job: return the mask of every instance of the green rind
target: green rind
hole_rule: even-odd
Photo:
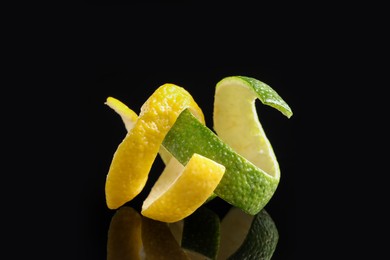
[[[254,78],[245,76],[231,76],[225,78],[218,82],[216,86],[217,88],[221,85],[231,81],[241,80],[245,84],[249,87],[254,90],[259,100],[264,104],[272,107],[278,110],[287,117],[290,118],[293,114],[292,110],[288,104],[283,100],[277,92],[268,85]]]
[[[254,218],[248,233],[243,243],[237,251],[227,259],[230,260],[240,260],[244,259],[251,260],[270,260],[272,257],[276,248],[279,238],[279,234],[276,226],[273,220],[269,214],[263,208]]]
[[[201,254],[209,259],[216,259],[218,252],[220,240],[220,223],[219,216],[213,211],[203,206],[198,208],[194,213],[184,219],[183,231],[181,244],[182,248],[196,252]]]
[[[245,76],[237,76],[237,78],[239,78],[243,80],[248,83],[251,88],[255,91],[259,100],[265,105],[271,106],[272,107],[278,110],[284,115],[288,118],[290,118],[293,114],[292,110],[289,105],[285,102],[275,90],[265,83],[254,78]]]
[[[279,183],[279,178],[274,178],[237,153],[225,143],[212,131],[206,126],[199,122],[191,113],[187,108],[179,116],[163,141],[163,146],[180,162],[185,166],[193,154],[197,153],[213,160],[225,166],[226,170],[222,179],[214,191],[215,194],[230,204],[239,208],[248,214],[255,215],[266,205],[273,195]]]

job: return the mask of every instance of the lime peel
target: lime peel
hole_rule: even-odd
[[[217,83],[215,93],[213,117],[214,129],[218,136],[238,153],[269,174],[276,178],[280,178],[280,168],[271,144],[267,137],[258,117],[254,100],[258,99],[264,104],[269,105],[277,109],[289,118],[292,114],[291,109],[283,99],[268,85],[254,78],[241,76],[231,76],[223,79]]]
[[[237,153],[225,143],[213,132],[194,117],[191,112],[185,109],[179,116],[169,132],[164,139],[163,144],[166,149],[178,160],[185,165],[194,153],[200,154],[220,164],[225,166],[226,169],[222,179],[214,191],[215,194],[231,204],[242,209],[249,214],[256,214],[263,208],[272,196],[279,182],[279,178],[276,178],[266,173],[246,159]]]
[[[239,79],[243,80],[243,83],[254,90],[257,95],[257,98],[264,104],[272,107],[278,110],[287,117],[290,118],[293,114],[292,110],[288,104],[284,101],[278,93],[267,84],[263,82],[252,77],[242,76],[231,76],[223,79],[217,84],[217,88],[226,83],[232,80],[233,81]]]

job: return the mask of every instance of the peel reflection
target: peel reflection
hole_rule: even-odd
[[[222,219],[213,211],[204,206],[197,209],[192,215],[178,222],[168,223],[153,220],[143,216],[137,211],[128,206],[123,206],[116,211],[111,220],[108,232],[107,253],[107,260],[146,259],[173,259],[200,260],[251,259],[270,260],[275,250],[280,236],[274,222],[271,217],[264,209],[254,216],[245,213],[236,207],[232,207]]]
[[[108,232],[107,253],[107,260],[122,259],[141,259],[142,251],[141,229],[142,219],[139,213],[132,208],[128,207],[123,207],[115,213],[111,220]]]

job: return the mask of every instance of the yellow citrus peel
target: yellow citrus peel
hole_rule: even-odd
[[[123,142],[119,145],[112,162],[106,184],[106,198],[108,207],[114,209],[119,207],[137,195],[145,185],[149,171],[158,152],[167,164],[165,169],[153,187],[142,208],[142,214],[150,218],[168,222],[173,222],[184,218],[189,215],[204,203],[211,195],[223,176],[225,167],[203,156],[194,154],[187,166],[182,165],[165,150],[161,145],[163,138],[182,110],[186,108],[192,109],[204,125],[204,118],[202,112],[189,94],[184,89],[172,84],[165,84],[155,91],[142,107],[139,118],[136,113],[119,100],[112,97],[107,98],[106,104],[120,115],[128,132]]]
[[[190,215],[206,201],[211,195],[223,176],[225,170],[224,166],[198,154],[194,154],[184,168],[176,159],[174,163],[169,163],[162,174],[153,187],[149,195],[143,203],[141,213],[147,217],[170,223],[178,221]]]
[[[147,180],[149,172],[160,148],[160,146],[166,134],[174,123],[177,117],[185,108],[189,108],[198,119],[204,122],[204,117],[201,110],[188,92],[184,89],[173,84],[164,84],[155,91],[142,106],[140,114],[134,125],[127,134],[123,141],[119,145],[113,157],[107,176],[105,189],[107,206],[111,209],[116,209],[132,199],[141,192]],[[118,106],[118,111],[126,108],[122,106]]]

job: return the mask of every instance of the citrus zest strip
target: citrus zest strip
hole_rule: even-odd
[[[214,125],[217,135],[192,116],[190,112],[185,110],[181,113],[173,126],[164,139],[163,146],[177,159],[184,165],[191,158],[192,154],[197,153],[225,166],[226,168],[224,176],[214,192],[218,196],[229,203],[252,215],[257,214],[268,202],[275,192],[280,180],[280,169],[271,145],[264,132],[257,116],[254,102],[258,97],[263,103],[273,106],[289,118],[292,114],[291,109],[271,87],[253,78],[235,76],[225,78],[218,83],[216,87],[214,110]]]
[[[270,199],[278,184],[278,180],[267,174],[237,153],[220,139],[217,135],[204,125],[199,122],[188,110],[184,110],[180,115],[175,123],[164,139],[163,144],[178,161],[185,165],[194,153],[202,155],[220,164],[225,166],[225,172],[223,177],[214,191],[215,194],[227,202],[239,208],[252,215],[258,213]]]
[[[289,118],[293,115],[291,109],[285,101],[268,85],[254,78],[241,76],[231,76],[223,79],[217,83],[215,93],[213,117],[214,129],[218,136],[238,153],[269,174],[276,178],[280,178],[280,172],[279,165],[270,142],[265,133],[258,117],[254,100],[258,99],[264,104],[277,109]]]
[[[146,183],[150,169],[159,151],[162,141],[169,130],[174,123],[177,117],[184,109],[189,108],[200,121],[204,123],[204,118],[203,113],[190,94],[184,89],[173,84],[168,83],[159,87],[148,99],[142,106],[140,114],[134,125],[126,135],[115,152],[106,179],[106,184],[105,189],[107,206],[111,209],[116,209],[132,199],[141,192]],[[117,111],[127,111],[126,107],[120,105]],[[112,100],[107,103],[112,105]],[[131,115],[130,119],[136,118]]]
[[[143,203],[141,214],[150,218],[170,223],[178,221],[190,215],[206,201],[210,197],[222,178],[225,171],[224,166],[202,156],[198,154],[194,154],[183,169],[170,162],[152,188],[150,193]]]
[[[108,97],[105,103],[107,105],[112,109],[118,114],[119,114],[124,124],[127,131],[128,132],[130,132],[138,118],[138,115],[131,109],[125,104],[119,100],[115,98],[110,96],[111,97]],[[164,164],[168,164],[171,159],[172,159],[172,155],[162,146],[160,146],[159,154],[164,163]]]
[[[117,113],[121,118],[124,124],[127,131],[130,132],[131,130],[134,126],[138,118],[138,116],[136,113],[123,103],[117,99],[112,97],[108,97],[105,103],[107,105]]]

